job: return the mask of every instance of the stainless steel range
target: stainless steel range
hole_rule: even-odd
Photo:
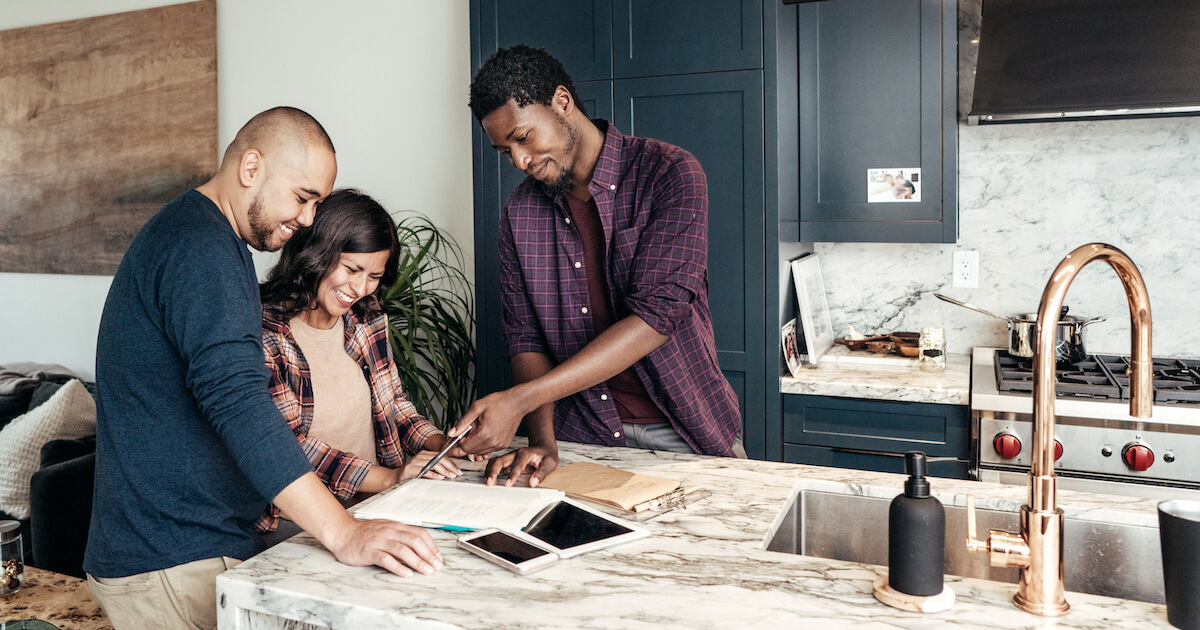
[[[1184,359],[1155,359],[1153,417],[1142,419],[1130,417],[1127,358],[1114,355],[1093,355],[1079,363],[1057,369],[1055,406],[1056,472],[1059,488],[1150,498],[1200,498],[1200,361]],[[973,466],[980,480],[1023,485],[1027,484],[1032,442],[1032,363],[991,347],[973,349],[971,388]]]

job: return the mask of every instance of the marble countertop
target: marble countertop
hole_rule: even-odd
[[[85,581],[81,579],[33,567],[26,566],[24,584],[19,592],[0,598],[0,623],[34,619],[48,622],[63,630],[112,630],[112,626],[98,603],[92,597]]]
[[[886,567],[767,551],[765,546],[782,523],[791,499],[803,489],[891,497],[900,491],[902,475],[562,443],[562,462],[591,461],[671,478],[702,487],[712,493],[685,508],[666,512],[641,523],[654,534],[650,538],[566,560],[529,576],[518,576],[455,547],[451,532],[433,531],[445,559],[445,568],[435,575],[400,578],[377,568],[344,566],[306,533],[278,545],[218,577],[220,628],[489,628],[749,628],[814,627],[917,628],[1168,628],[1164,606],[1068,592],[1070,614],[1052,621],[1020,611],[1011,603],[1015,585],[947,575],[946,579],[958,596],[953,608],[935,615],[905,612],[880,604],[872,594],[873,581]],[[1069,516],[1156,526],[1155,501],[1061,491],[1060,503]],[[964,505],[966,493],[974,493],[978,507],[1012,511],[1025,501],[1025,488],[936,478],[934,492],[944,503]],[[479,481],[478,473],[464,475],[466,482]]]
[[[780,393],[818,395],[851,398],[960,405],[969,404],[970,388],[970,354],[947,354],[947,368],[941,372],[930,372],[920,369],[918,360],[894,355],[877,355],[863,351],[855,352],[836,344],[815,366],[804,366],[799,375],[780,377]]]

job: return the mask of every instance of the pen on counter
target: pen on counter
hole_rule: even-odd
[[[453,438],[424,466],[415,478],[421,478],[427,473],[444,457],[461,442],[464,437],[471,431],[475,425],[471,424],[466,427],[462,432]]]

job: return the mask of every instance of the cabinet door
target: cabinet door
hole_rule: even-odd
[[[493,148],[477,122],[474,127],[475,152],[479,173],[476,177],[475,196],[476,313],[477,323],[477,378],[479,393],[483,395],[507,388],[512,384],[511,367],[506,346],[502,337],[503,326],[499,282],[498,237],[498,224],[501,208],[514,188],[525,179],[526,174],[512,166],[508,159]],[[580,100],[591,117],[612,120],[612,81],[576,82],[576,87]]]
[[[800,161],[800,241],[954,242],[957,233],[955,80],[956,76],[956,4],[948,0],[828,0],[798,6]],[[903,169],[906,174],[919,167],[918,201],[881,201],[884,183],[868,183],[869,169]]]
[[[762,0],[617,0],[613,5],[613,77],[620,78],[763,68],[763,19]]]
[[[479,38],[481,61],[486,60],[496,49],[521,44],[545,49],[561,61],[575,82],[610,79],[612,75],[612,15],[611,0],[585,0],[566,2],[559,0],[479,0],[480,12]]]
[[[709,298],[720,365],[739,397],[743,418],[760,418],[765,397],[764,350],[764,246],[762,238],[764,217],[763,94],[761,71],[736,72],[614,81],[614,123],[624,134],[655,138],[684,148],[697,157],[706,173],[709,194],[708,243]],[[763,431],[761,422],[747,423],[747,431]],[[746,443],[761,439],[747,434]]]

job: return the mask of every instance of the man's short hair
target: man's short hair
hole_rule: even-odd
[[[476,74],[470,86],[469,106],[476,119],[481,120],[513,99],[519,108],[535,103],[549,106],[557,87],[561,85],[570,93],[578,109],[586,116],[586,109],[579,100],[572,80],[560,61],[543,49],[537,49],[523,45],[516,45],[507,49],[499,49],[484,63]]]
[[[260,113],[251,118],[238,132],[224,154],[224,160],[237,160],[246,150],[256,149],[266,154],[279,147],[293,147],[297,142],[335,152],[332,141],[323,126],[309,114],[297,108],[285,106],[279,106]]]

